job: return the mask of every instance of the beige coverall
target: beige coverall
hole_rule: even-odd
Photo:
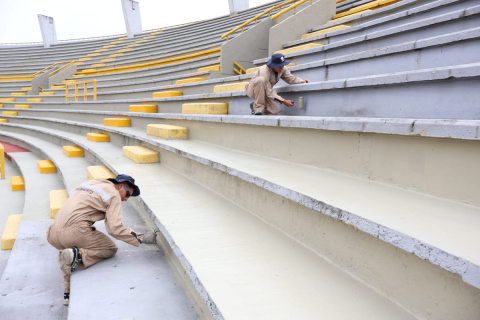
[[[123,226],[122,222],[123,218],[120,193],[115,189],[113,182],[98,179],[86,181],[72,194],[57,213],[52,225],[47,229],[47,239],[51,245],[60,250],[75,246],[79,248],[81,252],[83,264],[78,265],[81,268],[86,268],[104,259],[113,257],[116,253],[118,248],[112,240],[105,234],[97,230],[93,225],[96,221],[105,220],[106,229],[109,234],[117,239],[138,247],[140,243],[135,236],[131,234],[132,229]]]
[[[278,114],[278,109],[277,104],[274,99],[278,99],[278,102],[283,102],[284,99],[275,92],[272,88],[279,80],[280,78],[289,84],[297,84],[303,82],[302,78],[294,77],[285,66],[280,74],[275,73],[271,68],[266,65],[264,65],[257,70],[245,89],[247,94],[250,98],[255,99],[254,105],[253,106],[254,112],[260,111],[264,114],[270,114],[274,115]]]

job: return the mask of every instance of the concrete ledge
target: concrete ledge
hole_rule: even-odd
[[[22,217],[21,213],[15,215],[11,215],[9,216],[2,235],[1,240],[1,249],[4,250],[12,250],[15,242],[20,225]]]
[[[61,206],[65,203],[68,198],[68,194],[67,190],[51,190],[49,195],[50,201],[50,216],[53,220],[55,217],[56,213],[60,210]]]

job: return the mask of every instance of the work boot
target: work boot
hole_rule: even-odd
[[[67,275],[71,275],[73,271],[74,271],[76,267],[81,261],[79,250],[77,247],[71,247],[73,248],[64,249],[59,252],[60,258],[59,256],[61,270],[67,274]]]
[[[251,113],[252,115],[255,114],[253,107],[254,103],[255,102],[251,102],[250,105]]]
[[[264,114],[260,111],[257,111],[253,114],[256,115],[262,115]]]

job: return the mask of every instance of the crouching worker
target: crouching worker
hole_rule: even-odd
[[[57,213],[52,224],[47,231],[47,239],[50,244],[59,250],[58,257],[64,282],[64,305],[69,305],[70,277],[76,267],[87,268],[105,259],[113,257],[118,249],[115,243],[105,234],[97,230],[93,225],[96,221],[105,220],[106,230],[112,237],[138,247],[141,243],[152,244],[156,243],[156,236],[154,232],[143,234],[139,234],[130,228],[123,226],[122,221],[123,219],[121,201],[127,201],[130,196],[137,196],[141,193],[132,176],[120,174],[114,179],[101,180],[101,179],[87,181],[75,190]]]
[[[309,83],[310,81],[293,76],[285,66],[291,62],[286,60],[283,54],[273,54],[266,64],[258,69],[246,87],[246,92],[249,97],[256,100],[250,104],[251,113],[255,115],[274,115],[278,114],[278,110],[277,103],[284,104],[288,107],[292,107],[295,103],[293,101],[284,99],[275,92],[272,88],[279,80],[280,78],[289,84]]]

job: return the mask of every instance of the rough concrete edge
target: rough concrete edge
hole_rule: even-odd
[[[244,172],[233,169],[224,164],[207,159],[161,143],[119,131],[115,133],[127,136],[185,157],[255,185],[308,208],[348,224],[381,240],[405,251],[413,254],[461,277],[468,284],[480,289],[480,267],[464,259],[439,249],[431,245],[408,236],[402,233],[328,204],[282,186]],[[195,286],[199,285],[199,289],[203,291],[197,291],[201,296],[208,309],[213,308],[212,315],[216,312],[221,316],[215,304],[210,298],[194,272],[192,266],[182,259],[183,255],[178,256],[176,251],[177,258],[185,265],[185,269]],[[97,154],[86,146],[82,147],[92,153],[114,172],[114,167],[106,162]],[[181,254],[180,250],[170,238],[169,245]],[[207,296],[201,295],[204,290]],[[76,142],[79,147],[83,144]],[[41,132],[43,130],[33,129]],[[220,320],[224,318],[213,318]]]

